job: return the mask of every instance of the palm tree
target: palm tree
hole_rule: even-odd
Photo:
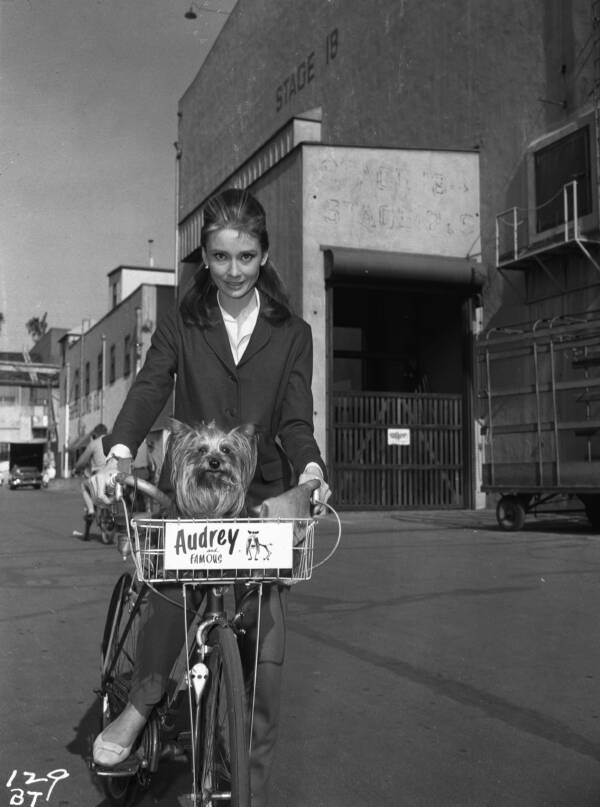
[[[42,317],[31,317],[26,323],[26,329],[36,343],[46,332],[48,328],[47,319],[47,313],[46,311]]]

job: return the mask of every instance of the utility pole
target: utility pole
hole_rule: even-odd
[[[106,373],[106,335],[102,333],[101,340],[101,378],[100,401],[100,422],[104,424],[104,393]]]
[[[69,433],[70,429],[70,364],[68,361],[66,365],[65,402],[65,413],[64,438],[63,477],[68,478],[69,476],[69,441],[70,437]]]

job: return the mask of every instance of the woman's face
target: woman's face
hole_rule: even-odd
[[[206,247],[202,250],[203,260],[209,269],[212,279],[222,296],[242,304],[252,293],[260,272],[260,268],[267,261],[267,254],[262,252],[259,240],[255,237],[233,229],[223,229],[212,232],[208,235]]]

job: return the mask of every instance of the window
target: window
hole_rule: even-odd
[[[558,226],[563,226],[565,221],[563,187],[573,181],[577,181],[577,197],[578,217],[586,216],[593,212],[592,194],[592,178],[590,148],[590,127],[586,125],[572,133],[534,152],[534,179],[536,215],[535,226],[536,233],[541,233]],[[569,206],[568,219],[572,219],[573,215],[572,205],[573,195],[567,191],[567,198]]]
[[[103,369],[102,352],[99,352],[97,359],[97,390],[101,390],[103,386]]]
[[[90,392],[90,378],[91,374],[90,369],[90,363],[88,360],[85,364],[84,373],[84,387],[85,393],[84,391],[85,396],[89,396]]]
[[[123,373],[125,377],[129,376],[131,372],[131,335],[126,335],[124,339],[124,366]]]
[[[30,405],[37,406],[48,406],[48,391],[44,388],[30,388],[30,394],[29,399]]]
[[[110,346],[109,357],[109,383],[114,383],[116,379],[116,347],[114,344]]]
[[[5,386],[0,386],[0,406],[15,406],[19,404],[18,395],[18,388]]]
[[[76,369],[74,373],[73,401],[78,401],[80,397],[80,374],[79,369]]]

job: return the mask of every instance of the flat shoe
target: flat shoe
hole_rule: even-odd
[[[110,768],[114,767],[126,759],[130,756],[133,744],[126,746],[122,746],[116,743],[105,740],[101,732],[95,740],[93,746],[93,759],[96,764],[106,768]]]

